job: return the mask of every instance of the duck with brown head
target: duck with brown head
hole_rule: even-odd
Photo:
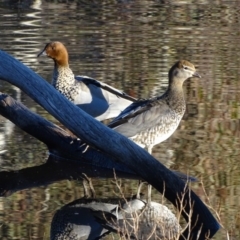
[[[54,67],[52,83],[55,88],[69,100],[80,107],[83,110],[95,118],[101,121],[107,119],[115,117],[121,113],[121,111],[131,104],[135,99],[121,91],[114,88],[108,85],[91,78],[83,76],[75,76],[70,67],[69,66],[69,59],[68,52],[65,46],[60,42],[49,42],[45,47],[37,56],[45,55],[50,58],[54,60]]]

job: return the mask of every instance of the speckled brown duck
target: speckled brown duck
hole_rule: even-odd
[[[129,106],[117,117],[108,125],[116,131],[131,139],[140,146],[146,147],[149,153],[151,153],[153,146],[162,142],[171,136],[177,128],[185,112],[186,106],[184,97],[183,86],[184,81],[192,77],[200,78],[200,75],[197,73],[193,64],[185,60],[182,60],[175,63],[171,68],[168,75],[169,81],[168,87],[166,91],[163,95],[146,100],[140,100],[133,103]]]

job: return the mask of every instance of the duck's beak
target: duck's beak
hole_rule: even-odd
[[[38,57],[43,56],[47,56],[46,50],[49,44],[48,42],[43,49],[37,56]]]
[[[194,77],[201,78],[200,73],[199,75],[196,71],[195,74],[194,72],[192,76]]]
[[[45,49],[45,48],[36,56],[38,57],[43,56],[47,56]]]

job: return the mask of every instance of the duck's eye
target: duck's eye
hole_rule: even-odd
[[[55,46],[52,46],[52,50],[55,50]]]
[[[183,66],[183,69],[188,70],[188,67],[187,66]]]

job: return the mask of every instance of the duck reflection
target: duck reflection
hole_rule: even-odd
[[[91,240],[100,239],[112,232],[118,233],[128,239],[173,239],[179,235],[181,231],[181,227],[177,218],[167,207],[159,203],[151,201],[151,188],[148,188],[148,195],[147,200],[142,200],[139,193],[141,189],[138,189],[138,193],[134,199],[104,199],[100,200],[92,199],[79,199],[62,207],[62,208],[55,213],[51,225],[51,240],[69,239],[78,240],[76,239],[87,240]]]
[[[92,240],[101,238],[102,237],[110,232],[108,229],[104,228],[102,224],[97,220],[93,213],[94,209],[96,211],[112,212],[118,205],[118,200],[116,199],[109,203],[107,202],[102,202],[99,200],[82,198],[75,201],[64,206],[56,212],[53,218],[51,225],[51,229],[50,238],[51,240],[70,239]]]
[[[140,194],[142,183],[139,187],[136,197],[132,199],[88,199],[85,197],[77,200],[64,206],[58,210],[52,220],[51,239],[98,239],[112,232],[117,232],[123,235],[130,234],[132,238],[144,239],[154,231],[154,235],[160,236],[174,236],[178,233],[180,228],[174,215],[165,206],[151,201],[150,192],[146,200],[141,200]],[[95,167],[89,164],[83,164],[76,161],[66,161],[57,159],[50,156],[47,162],[43,165],[27,168],[16,171],[4,171],[0,172],[0,196],[8,196],[17,191],[25,189],[49,184],[58,181],[66,179],[73,180],[82,180],[86,174],[90,177],[113,178],[116,174],[117,178],[140,179],[134,172],[121,171],[121,167],[116,165],[115,173],[112,169]],[[174,221],[174,226],[172,231],[175,235],[166,232],[165,226],[170,229],[173,228],[168,224]],[[139,227],[130,228],[136,221]],[[128,223],[127,227],[123,227],[126,225],[126,219]],[[148,239],[154,239],[153,235],[152,237]],[[170,221],[169,218],[175,219]]]

